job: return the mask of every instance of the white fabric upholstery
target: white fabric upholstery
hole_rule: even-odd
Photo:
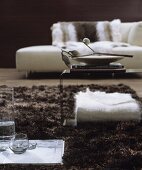
[[[128,43],[130,43],[132,45],[142,46],[142,22],[137,22],[139,23],[134,24],[131,29],[128,37]]]
[[[127,44],[128,40],[129,33],[131,29],[135,23],[136,22],[131,22],[129,23],[121,23],[120,31],[121,33],[121,40],[122,42],[126,42]]]
[[[16,65],[18,70],[23,71],[43,72],[60,72],[64,69],[67,68],[62,60],[61,56],[61,52],[60,48],[54,46],[48,45],[50,46],[46,45],[48,46],[33,46],[20,49],[16,52]]]

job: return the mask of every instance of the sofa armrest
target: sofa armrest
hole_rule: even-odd
[[[128,39],[128,43],[132,45],[141,46],[142,46],[142,22],[138,22],[134,24],[131,29],[129,33]]]

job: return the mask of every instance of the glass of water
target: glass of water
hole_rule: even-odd
[[[0,151],[4,151],[5,150],[9,147],[9,143],[12,138],[13,138],[15,134],[15,130],[14,113],[14,90],[13,88],[1,87],[0,88]]]
[[[20,134],[15,134],[15,136],[11,139],[10,144],[9,146],[12,151],[16,154],[21,154],[25,152],[29,147],[29,141],[27,135],[23,133],[18,133]]]

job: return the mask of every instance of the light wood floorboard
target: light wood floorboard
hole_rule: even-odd
[[[67,85],[72,84],[70,85],[77,84],[96,84],[105,85],[118,84],[122,83],[127,85],[134,89],[141,98],[142,96],[142,73],[132,74],[128,73],[130,74],[126,74],[123,76],[118,76],[114,77],[108,76],[100,76],[83,78],[70,78],[64,79],[64,85]],[[36,77],[31,77],[30,79],[26,79],[25,74],[25,72],[19,72],[15,69],[0,69],[0,85],[6,85],[10,87],[19,86],[26,86],[30,87],[34,85],[59,85],[59,75],[50,76],[45,74],[45,75],[40,77],[39,75]]]

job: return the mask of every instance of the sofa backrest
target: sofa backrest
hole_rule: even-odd
[[[85,21],[67,22],[60,22],[53,24],[52,28],[51,26],[52,34],[52,44],[54,45],[63,46],[67,43],[65,42],[72,41],[77,42],[82,40],[82,39],[86,37],[90,39],[91,42],[100,41],[121,41],[121,35],[119,30],[120,30],[121,21],[118,19],[117,19],[110,22],[108,21],[89,21],[91,22]]]
[[[66,22],[60,22],[53,24],[52,28],[51,26],[52,34],[52,44],[54,45],[61,46],[65,46],[67,41],[68,42],[70,41],[73,42],[78,42],[82,40],[82,39],[86,37],[90,39],[91,42],[101,41],[105,41],[122,42],[129,43],[129,36],[132,29],[138,22],[126,22],[124,23],[119,20],[120,19],[115,19],[115,20],[108,22],[110,21],[89,21],[91,22],[86,21]]]
[[[127,22],[123,23],[122,21],[120,29],[121,36],[121,40],[122,42],[126,42],[127,44],[128,40],[128,36],[130,31],[132,27],[136,22]]]

